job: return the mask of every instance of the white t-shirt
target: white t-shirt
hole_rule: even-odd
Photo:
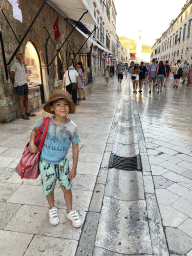
[[[67,86],[72,83],[76,83],[77,81],[77,79],[76,79],[79,75],[77,71],[75,70],[73,66],[70,66],[69,69],[69,74],[71,81],[69,79],[68,74],[68,70],[65,72],[64,77],[66,80],[66,86]]]
[[[11,64],[10,68],[10,72],[11,71],[15,72],[14,81],[14,87],[21,86],[25,84],[27,84],[27,76],[25,71],[25,67],[23,63],[21,64],[16,60]]]

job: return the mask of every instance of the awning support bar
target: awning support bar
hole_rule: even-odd
[[[65,40],[61,46],[57,51],[58,52],[60,51],[63,46],[67,41],[68,39],[71,35],[75,29],[77,25],[76,24]],[[83,14],[78,21],[79,23],[81,21],[84,16],[84,15],[88,13],[88,9],[87,11],[83,13]],[[54,60],[57,56],[57,55],[59,53],[57,53],[52,60],[48,66],[48,67],[52,64]]]
[[[75,55],[73,59],[74,60],[77,55],[78,55],[80,51],[86,43],[91,36],[94,32],[94,30],[95,32],[98,27],[96,25],[94,29],[91,33],[90,35],[89,33],[89,35],[83,44]]]
[[[9,26],[15,37],[18,42],[19,44],[20,42],[15,33],[11,25],[10,24],[10,23],[5,14],[3,10],[1,8],[1,11],[7,22]]]
[[[6,59],[5,55],[4,46],[2,34],[1,30],[0,32],[0,36],[1,46],[3,58],[4,66],[6,77],[7,81],[9,79],[7,67],[6,63]]]
[[[29,27],[24,35],[16,49],[10,59],[7,65],[9,65],[13,59],[16,53],[19,49],[26,37],[30,31],[34,23],[38,17],[44,7],[48,0],[44,0],[43,4],[42,5],[36,15]]]

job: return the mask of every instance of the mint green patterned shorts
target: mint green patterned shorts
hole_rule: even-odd
[[[70,174],[69,163],[68,158],[67,158],[63,160],[58,164],[50,163],[45,162],[44,160],[40,160],[39,165],[40,172],[42,181],[43,193],[44,195],[48,195],[49,194],[54,190],[57,180],[58,180],[61,188],[67,190],[71,189],[73,185],[73,183],[71,179],[69,179]]]

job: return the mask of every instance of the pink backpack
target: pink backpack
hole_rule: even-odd
[[[22,180],[23,178],[30,179],[37,179],[40,173],[39,169],[39,165],[40,155],[43,147],[47,132],[49,124],[49,117],[45,118],[43,118],[43,121],[41,126],[38,132],[37,131],[37,136],[35,139],[35,143],[38,148],[38,152],[34,154],[29,151],[29,144],[28,142],[25,148],[20,161],[17,166],[15,170],[21,177]],[[44,132],[43,131],[44,128]]]

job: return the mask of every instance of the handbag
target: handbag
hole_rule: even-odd
[[[132,75],[131,79],[134,80],[136,79],[136,76]]]
[[[69,75],[69,69],[68,71],[68,75],[70,82],[72,85],[72,91],[77,91],[78,87],[77,83],[72,83],[71,79]]]
[[[45,118],[43,118],[43,121],[41,126],[37,133],[37,135],[34,142],[35,144],[38,148],[38,152],[33,154],[29,150],[29,143],[27,143],[21,158],[15,170],[19,175],[21,178],[21,179],[25,178],[26,179],[37,179],[40,173],[39,168],[39,164],[40,156],[44,143],[46,137],[49,124],[49,117]],[[43,131],[44,128],[44,132]]]

